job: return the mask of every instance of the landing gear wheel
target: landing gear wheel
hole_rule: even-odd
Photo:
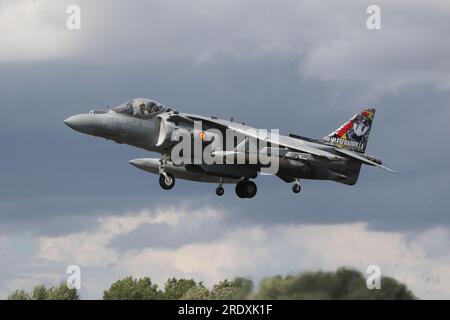
[[[159,181],[160,186],[164,189],[167,190],[169,190],[173,188],[175,184],[175,178],[172,174],[168,173],[165,173],[165,176],[164,174],[160,174]]]
[[[222,196],[224,193],[224,188],[220,186],[216,188],[216,195],[218,196]]]
[[[239,198],[243,198],[247,197],[245,196],[242,184],[242,182],[238,182],[240,183],[237,183],[235,189],[236,194]]]
[[[244,188],[245,192],[247,198],[251,198],[255,196],[257,192],[257,188],[256,184],[252,181],[247,181],[245,184]]]
[[[299,193],[301,191],[301,187],[300,184],[296,183],[292,186],[292,191],[295,193]]]
[[[256,184],[252,181],[251,181],[243,180],[245,181],[240,181],[236,186],[236,194],[241,198],[251,198],[255,196],[257,192],[257,188]]]

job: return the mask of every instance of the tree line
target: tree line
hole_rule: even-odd
[[[191,279],[181,279],[171,278],[167,280],[163,288],[159,288],[157,284],[153,283],[149,277],[135,278],[130,276],[115,282],[103,293],[103,300],[226,300],[249,299],[354,299],[417,299],[414,295],[405,285],[390,277],[381,277],[381,289],[369,290],[366,285],[366,279],[362,273],[356,270],[347,268],[341,268],[334,272],[325,272],[321,271],[300,273],[291,275],[267,277],[262,280],[256,290],[252,281],[245,278],[236,278],[230,281],[226,279],[221,281],[209,288],[202,283]],[[38,285],[29,292],[23,290],[16,290],[7,297],[11,300],[77,300],[81,298],[79,292],[74,288],[70,288],[62,281],[59,285],[47,288],[43,285]]]

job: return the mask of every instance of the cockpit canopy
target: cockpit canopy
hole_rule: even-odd
[[[150,99],[142,98],[135,98],[116,107],[112,109],[114,112],[119,113],[126,114],[140,118],[149,118],[153,116],[166,110],[165,106],[158,102]]]

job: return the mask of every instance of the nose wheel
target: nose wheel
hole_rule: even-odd
[[[163,172],[164,173],[160,174],[159,181],[160,186],[165,190],[169,190],[173,188],[175,184],[175,178],[171,173]]]
[[[256,184],[252,181],[246,180],[244,180],[237,183],[235,190],[238,197],[243,198],[251,198],[255,196],[257,192],[257,188]]]
[[[301,191],[301,187],[299,181],[299,179],[296,179],[296,181],[292,187],[292,191],[295,193],[299,193]]]

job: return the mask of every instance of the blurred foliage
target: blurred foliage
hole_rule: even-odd
[[[16,290],[8,296],[8,300],[31,300],[31,295],[24,290]]]
[[[341,268],[334,272],[308,272],[296,275],[268,277],[262,280],[259,289],[253,298],[260,299],[365,299],[415,299],[414,295],[409,291],[405,285],[400,283],[394,279],[389,277],[381,277],[381,290],[371,290],[366,287],[366,278],[359,272],[355,270],[346,268]]]
[[[361,272],[348,268],[341,268],[334,272],[307,272],[284,276],[275,276],[262,279],[256,291],[251,280],[244,278],[236,278],[231,281],[226,279],[214,285],[209,289],[201,282],[197,282],[192,279],[181,279],[171,278],[167,280],[162,291],[147,277],[136,279],[131,276],[114,282],[109,289],[105,290],[102,299],[109,300],[206,300],[267,299],[336,299],[340,300],[353,299],[415,299],[414,295],[405,285],[390,277],[381,277],[381,290],[371,290],[367,288],[365,276]],[[58,286],[47,288],[43,285],[35,286],[31,293],[21,290],[14,291],[7,299],[14,300],[76,300],[81,299],[76,289],[71,289],[63,282]]]
[[[39,285],[34,287],[31,293],[29,293],[24,290],[17,290],[8,296],[8,300],[79,300],[80,296],[75,288],[69,288],[65,282],[61,282],[59,285],[47,288],[43,285]]]

